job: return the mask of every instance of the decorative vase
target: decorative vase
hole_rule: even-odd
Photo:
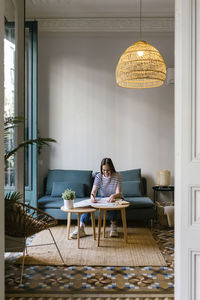
[[[170,184],[171,179],[170,172],[169,170],[159,170],[157,174],[157,185],[162,186],[169,186]]]
[[[70,209],[74,207],[74,199],[69,200],[65,200],[64,198],[64,208],[66,209]]]

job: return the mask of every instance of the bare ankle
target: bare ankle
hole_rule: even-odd
[[[80,228],[85,228],[85,224],[81,222],[80,224]]]

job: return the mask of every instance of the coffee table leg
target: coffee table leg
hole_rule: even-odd
[[[103,209],[99,208],[99,212],[98,223],[98,237],[97,241],[98,239],[97,243],[97,247],[99,247],[100,241],[101,228],[102,216],[102,210]]]
[[[68,212],[67,221],[67,237],[69,241],[70,228],[71,222],[71,212]]]
[[[124,240],[126,244],[127,242],[127,228],[126,219],[126,215],[125,208],[121,208],[121,213],[123,226],[124,236]]]
[[[78,248],[80,248],[80,215],[78,212],[78,233],[77,237],[78,243]]]
[[[95,225],[95,217],[94,212],[91,212],[91,217],[93,232],[94,240],[96,240],[96,236]]]
[[[103,236],[105,239],[105,235],[106,223],[106,217],[107,211],[108,210],[104,209],[104,213],[103,224]]]

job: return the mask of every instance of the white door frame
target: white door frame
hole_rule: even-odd
[[[0,155],[0,299],[4,299],[4,200],[3,202],[4,196],[4,155],[3,157],[4,149],[4,138],[3,129],[4,123],[3,125],[4,115],[4,72],[2,71],[4,68],[3,60],[4,46],[3,40],[4,38],[4,0],[0,0],[0,71],[1,69],[0,76],[0,150],[1,148]]]
[[[200,57],[200,0],[176,0],[175,15],[175,213],[175,300],[200,300],[200,86],[200,65],[199,61]]]

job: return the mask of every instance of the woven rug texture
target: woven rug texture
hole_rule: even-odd
[[[165,267],[153,266],[131,267],[119,266],[65,266],[31,265],[25,265],[24,272],[23,283],[20,285],[21,268],[21,264],[16,264],[16,260],[22,253],[5,253],[5,299],[8,300],[73,300],[131,300],[173,300],[174,286],[174,230],[171,228],[160,228],[160,226],[155,226],[152,231],[152,234],[167,263]],[[30,243],[34,237],[31,237],[27,243]]]
[[[91,297],[91,295],[86,296],[68,295],[69,296],[64,295],[63,297],[51,297],[53,296],[47,297],[49,296],[41,297],[40,296],[36,297],[28,296],[24,297],[18,296],[6,297],[5,300],[174,300],[174,298],[172,294],[171,296],[165,295],[156,295],[150,296],[152,295],[147,296],[133,295],[111,295],[107,296],[99,294]]]
[[[87,236],[80,239],[80,249],[78,249],[77,240],[67,239],[66,225],[52,227],[52,232],[63,257],[66,265],[93,266],[166,266],[165,260],[157,244],[148,228],[128,228],[128,243],[124,243],[122,228],[119,228],[119,238],[109,238],[109,229],[107,229],[105,238],[101,237],[100,247],[97,247],[97,242],[93,237],[91,227],[87,227],[86,230]],[[28,256],[25,257],[25,264],[30,265],[63,265],[57,250],[54,244],[51,245],[37,246],[28,248]],[[48,230],[45,230],[36,235],[31,244],[31,246],[35,245],[48,244],[52,242],[52,238]],[[22,263],[22,258],[21,256],[17,261],[17,263]]]

